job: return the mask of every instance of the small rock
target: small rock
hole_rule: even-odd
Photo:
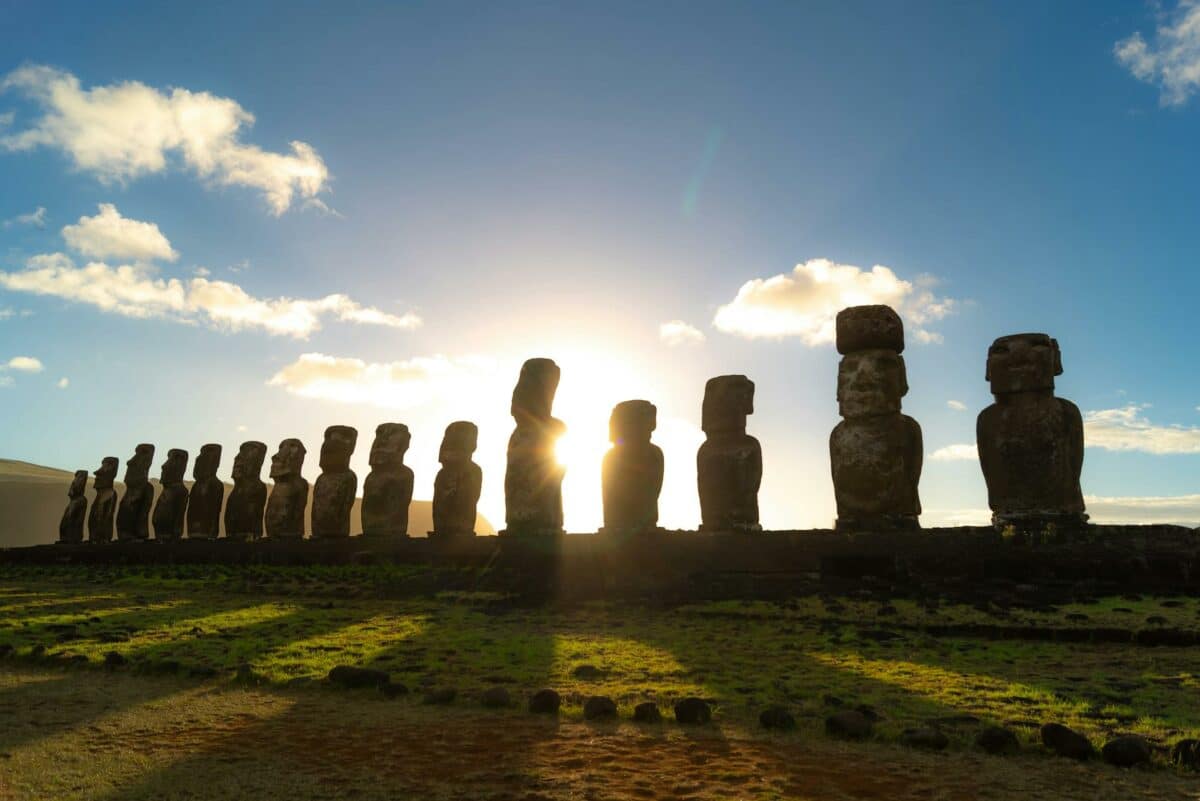
[[[558,713],[561,703],[561,698],[559,694],[552,689],[541,689],[531,696],[529,702],[529,712],[535,714],[549,714],[553,715]]]
[[[604,696],[592,696],[584,703],[583,714],[585,719],[590,720],[610,719],[617,717],[617,708],[615,703],[611,698]]]
[[[394,683],[390,681],[378,686],[378,690],[383,697],[390,699],[409,694],[409,690],[407,686],[401,683]]]
[[[338,665],[329,671],[327,678],[329,682],[348,688],[354,688],[377,687],[390,682],[389,674],[381,670],[345,665]]]
[[[842,739],[863,740],[871,736],[873,727],[872,722],[860,712],[855,710],[849,710],[836,713],[826,719],[825,724],[826,733],[831,736]]]
[[[677,722],[687,725],[700,725],[710,723],[712,716],[710,705],[701,698],[690,697],[677,702],[674,706],[674,712]]]
[[[785,730],[790,730],[796,728],[796,722],[794,717],[790,711],[783,707],[775,705],[763,710],[760,714],[759,719],[760,724],[764,729]]]
[[[1173,764],[1193,770],[1200,770],[1200,740],[1188,738],[1177,742],[1172,749],[1171,760]]]
[[[116,668],[127,664],[127,658],[122,654],[115,651],[106,652],[103,658],[103,663],[106,668]]]
[[[900,742],[908,747],[929,750],[940,751],[945,749],[949,743],[947,735],[936,729],[928,727],[905,729],[900,736]]]
[[[640,723],[655,724],[662,722],[662,714],[657,704],[652,702],[643,702],[635,706],[633,714],[633,720]]]
[[[31,657],[36,659],[44,657],[46,652],[46,648],[44,644],[37,644],[31,648],[30,655]]]
[[[1075,612],[1077,613],[1069,613],[1065,616],[1066,620],[1074,622],[1085,622],[1090,619],[1088,615]]]
[[[257,676],[250,664],[242,662],[238,664],[235,670],[235,679],[240,682],[253,683],[257,681]]]
[[[14,649],[12,645],[7,643],[3,643],[5,644],[0,644],[0,658],[5,658],[12,654]]]
[[[202,678],[212,678],[216,676],[218,672],[214,667],[207,665],[197,665],[189,667],[188,674],[193,677]]]
[[[855,710],[861,714],[869,721],[873,723],[879,721],[881,717],[872,705],[864,704],[860,704],[855,707]]]
[[[1145,622],[1150,625],[1166,625],[1168,622],[1167,618],[1159,615],[1153,615],[1146,618]]]
[[[428,705],[447,705],[453,703],[457,696],[457,691],[453,688],[438,688],[426,692],[422,699],[422,703]]]
[[[1014,732],[1001,726],[992,725],[984,728],[977,736],[975,742],[978,747],[987,753],[995,755],[1016,754],[1020,748],[1018,739]]]
[[[1143,737],[1131,734],[1118,736],[1105,743],[1100,752],[1105,762],[1120,767],[1129,767],[1150,762],[1151,758],[1151,750],[1149,744]]]
[[[481,703],[484,707],[491,708],[508,708],[511,704],[511,696],[508,690],[502,686],[494,686],[483,692],[480,698]]]
[[[572,675],[578,679],[591,681],[601,679],[604,675],[604,671],[590,664],[586,664],[578,666],[573,670]]]
[[[1049,723],[1041,726],[1041,738],[1044,745],[1048,748],[1061,756],[1078,760],[1087,760],[1094,754],[1094,750],[1087,738],[1062,724],[1054,723]]]
[[[839,698],[830,694],[823,695],[823,702],[826,706],[835,707],[841,707],[845,703]]]

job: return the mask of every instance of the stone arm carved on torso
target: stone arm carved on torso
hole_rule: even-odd
[[[224,515],[226,536],[240,537],[249,536],[254,538],[261,537],[263,530],[263,513],[267,498],[267,487],[264,481],[259,480],[252,482],[245,482],[241,485],[235,484],[229,496]]]
[[[1080,410],[1072,401],[1060,398],[1059,401],[1063,408],[1065,426],[1068,445],[1068,457],[1070,468],[1070,475],[1074,480],[1076,486],[1078,486],[1082,471],[1085,447],[1083,422]],[[1078,511],[1083,511],[1084,507],[1081,490],[1078,494]]]
[[[482,480],[482,469],[472,461],[458,470],[444,468],[436,475],[433,508],[434,530],[440,533],[450,533],[469,532],[474,530],[477,506],[481,492]]]
[[[909,474],[908,479],[913,492],[912,502],[914,507],[914,514],[919,515],[922,510],[919,495],[919,482],[923,467],[923,436],[921,428],[917,421],[907,415],[901,415],[908,429],[907,450],[905,458],[905,464]]]
[[[352,470],[337,473],[324,473],[318,478],[314,488],[313,510],[314,514],[313,531],[315,535],[335,534],[340,535],[348,534],[349,514],[357,492],[357,476]]]

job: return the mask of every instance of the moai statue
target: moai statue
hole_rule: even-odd
[[[746,434],[746,417],[753,413],[754,383],[744,375],[727,375],[709,379],[706,384],[702,407],[702,428],[707,438],[697,452],[697,478],[703,531],[761,531],[757,498],[762,476],[762,458],[760,444],[755,438]]]
[[[844,356],[839,365],[837,395],[841,420],[830,436],[830,455],[838,518],[835,525],[838,530],[869,531],[919,528],[920,505],[918,487],[923,460],[923,445],[920,425],[913,419],[901,413],[901,403],[908,390],[903,352],[904,340],[902,321],[893,309],[885,305],[855,306],[839,311],[836,320],[837,351]]]
[[[326,429],[320,455],[320,465],[322,472],[315,484],[313,498],[312,525],[314,538],[337,538],[348,537],[350,532],[350,516],[357,490],[357,476],[348,466],[357,442],[357,430],[348,426],[334,425]]]
[[[612,533],[645,532],[657,529],[658,517],[658,499],[663,483],[664,461],[662,450],[649,441],[656,426],[656,407],[646,400],[630,400],[615,405],[610,418],[610,440],[614,446],[604,455],[602,466],[602,486],[604,530]]]
[[[108,543],[113,539],[114,517],[117,504],[114,482],[119,466],[118,457],[103,457],[102,464],[94,473],[95,478],[93,487],[96,494],[89,511],[87,527],[88,541],[92,543]]]
[[[84,529],[87,507],[86,490],[88,471],[84,470],[78,470],[74,474],[68,493],[69,500],[61,519],[59,529],[59,544],[74,544],[83,542]]]
[[[185,514],[188,508],[189,493],[184,481],[189,456],[187,451],[179,449],[170,449],[161,469],[160,483],[162,489],[154,507],[152,519],[155,539],[162,541],[177,541],[183,537]]]
[[[267,537],[299,539],[305,536],[305,513],[308,501],[309,484],[301,475],[306,450],[300,439],[291,438],[281,441],[278,451],[271,459],[270,477],[275,481],[265,508],[265,528]]]
[[[552,407],[560,376],[559,367],[551,359],[535,358],[524,362],[512,397],[511,412],[517,425],[509,440],[505,479],[506,535],[557,535],[563,533],[563,513],[561,485],[566,471],[558,462],[554,447],[566,428],[563,422],[551,416]]]
[[[413,471],[402,462],[409,447],[411,436],[407,426],[399,423],[385,423],[378,426],[369,456],[369,463],[372,469],[364,481],[361,513],[363,533],[369,536],[407,536],[409,512],[413,491],[414,479]]]
[[[135,450],[135,454],[126,462],[125,491],[117,507],[116,522],[117,540],[122,541],[147,541],[150,536],[149,520],[154,496],[153,486],[149,482],[149,472],[152,466],[155,449],[153,444],[139,444]]]
[[[1054,377],[1062,373],[1061,355],[1057,341],[1042,333],[1026,333],[997,338],[988,350],[986,376],[996,401],[981,412],[977,420],[977,446],[995,524],[999,529],[1011,526],[1019,532],[1084,528],[1087,520],[1080,482],[1084,450],[1084,433],[1080,411],[1071,401],[1054,396]]]
[[[189,539],[216,539],[220,532],[220,519],[225,487],[223,482],[216,476],[222,453],[222,446],[218,444],[205,444],[201,448],[194,465],[193,474],[194,479],[187,511],[187,535]]]
[[[439,451],[439,460],[442,466],[435,479],[432,509],[434,529],[429,535],[439,537],[474,536],[478,500],[480,495],[482,483],[482,472],[480,467],[471,460],[476,449],[478,433],[477,427],[472,422],[458,421],[447,426]]]
[[[267,498],[267,487],[260,477],[261,469],[267,453],[267,444],[257,441],[243,442],[233,460],[232,473],[233,487],[229,496],[224,515],[226,538],[234,540],[256,540],[262,537],[264,509]]]

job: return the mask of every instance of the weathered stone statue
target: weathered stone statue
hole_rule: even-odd
[[[267,444],[257,441],[243,442],[233,462],[232,471],[233,487],[227,500],[224,516],[226,538],[234,540],[256,540],[262,537],[264,510],[267,498],[267,487],[260,477],[261,469],[267,453]]]
[[[754,383],[744,375],[727,375],[710,379],[706,384],[702,408],[702,427],[707,438],[697,452],[697,478],[702,518],[701,531],[761,531],[757,498],[762,476],[762,460],[760,444],[755,438],[746,434],[746,417],[753,413]]]
[[[117,538],[121,541],[139,540],[144,541],[150,538],[149,520],[154,494],[153,486],[149,482],[149,472],[152,466],[155,449],[153,444],[139,444],[135,450],[135,454],[126,462],[125,491],[118,505],[116,519]]]
[[[1014,526],[1018,531],[1082,528],[1088,521],[1079,481],[1084,454],[1083,426],[1080,411],[1072,402],[1054,396],[1054,377],[1062,373],[1061,356],[1057,341],[1039,332],[1000,337],[988,350],[986,375],[996,402],[982,411],[977,420],[977,446],[996,527]]]
[[[265,525],[266,535],[271,538],[303,538],[305,534],[305,513],[308,501],[309,484],[301,475],[306,450],[300,439],[290,438],[282,441],[277,452],[271,459],[270,477],[275,481],[265,509]]]
[[[446,428],[439,452],[439,460],[442,466],[435,479],[432,509],[434,529],[430,534],[439,537],[473,536],[482,481],[482,472],[480,467],[471,460],[476,449],[478,433],[477,427],[472,422],[458,421],[452,423]]]
[[[88,471],[84,470],[79,470],[74,473],[73,479],[68,491],[69,500],[60,522],[58,543],[69,544],[81,543],[83,539],[87,507],[86,490]]]
[[[664,461],[662,450],[649,441],[656,426],[656,407],[646,400],[630,400],[615,405],[610,418],[610,440],[614,446],[605,454],[602,464],[602,486],[604,531],[614,533],[655,531],[658,521],[658,499],[663,483]]]
[[[221,511],[225,488],[223,482],[216,476],[222,453],[222,446],[218,444],[204,444],[201,449],[194,464],[193,481],[187,512],[187,536],[191,539],[215,539],[219,536]]]
[[[378,426],[369,457],[369,463],[372,469],[364,481],[361,512],[363,533],[369,536],[407,536],[409,509],[413,492],[414,478],[413,471],[402,462],[412,437],[407,426],[399,423],[385,423]]]
[[[558,462],[555,450],[557,441],[565,431],[564,423],[552,416],[552,407],[560,376],[559,367],[551,359],[535,358],[524,362],[512,398],[511,413],[516,422],[516,427],[510,438],[507,451],[507,467],[505,477],[506,535],[555,535],[563,533],[563,512],[561,486],[565,470]]]
[[[152,517],[155,539],[163,541],[175,541],[182,538],[189,494],[184,479],[189,456],[186,450],[170,449],[162,466],[160,478],[161,492],[155,504]]]
[[[313,538],[333,538],[348,537],[350,532],[350,516],[357,489],[357,476],[350,470],[349,463],[357,441],[357,430],[348,426],[335,425],[327,428],[320,454],[320,465],[322,472],[314,486],[312,518]]]
[[[918,487],[923,461],[923,445],[920,425],[913,419],[901,413],[901,403],[908,390],[905,365],[902,354],[904,343],[902,319],[889,306],[873,305],[846,308],[837,315],[837,348],[843,357],[839,365],[837,395],[842,421],[834,429],[830,438],[830,455],[837,510],[836,529],[865,531],[919,528],[920,505]]]
[[[94,473],[95,478],[93,487],[96,494],[89,511],[87,529],[89,543],[108,543],[113,539],[114,517],[117,502],[114,483],[119,465],[118,457],[103,457],[102,464]]]

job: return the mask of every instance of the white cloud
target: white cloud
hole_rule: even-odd
[[[40,360],[34,357],[24,356],[17,356],[10,359],[5,366],[9,369],[25,372],[43,372],[44,366]]]
[[[1139,451],[1156,455],[1175,454],[1200,454],[1200,427],[1189,427],[1178,425],[1165,426],[1153,424],[1142,414],[1148,404],[1130,404],[1120,408],[1086,412],[1084,416],[1085,442],[1086,446],[1115,451]]]
[[[1117,61],[1128,69],[1138,79],[1158,86],[1160,90],[1160,103],[1164,106],[1181,106],[1200,88],[1200,4],[1194,0],[1182,0],[1173,12],[1167,14],[1149,42],[1138,31],[1115,44],[1114,53]]]
[[[56,385],[60,389],[67,389],[70,383],[68,377],[63,377],[59,379]]]
[[[660,324],[659,329],[660,340],[671,346],[699,344],[705,342],[705,336],[699,329],[681,320],[674,320]]]
[[[14,383],[14,382],[11,376],[4,375],[0,374],[0,388],[4,388],[11,387]]]
[[[244,186],[261,191],[274,215],[285,213],[296,198],[312,199],[328,187],[329,171],[314,147],[298,140],[290,143],[290,153],[271,152],[241,141],[242,133],[254,124],[254,116],[232,99],[175,87],[165,92],[132,80],[84,89],[74,74],[47,66],[33,65],[15,69],[0,82],[0,90],[14,90],[35,101],[42,113],[29,128],[0,137],[0,146],[11,151],[25,151],[40,147],[56,148],[67,154],[76,169],[94,174],[103,182],[124,182],[149,174],[159,173],[178,162],[203,180],[219,186]]]
[[[136,262],[148,262],[156,260],[176,261],[180,255],[171,247],[169,240],[161,232],[156,224],[123,217],[112,203],[100,203],[98,214],[92,217],[82,216],[76,225],[66,225],[62,230],[62,235],[68,246],[87,257],[98,259],[132,260]]]
[[[305,353],[295,361],[285,366],[269,379],[268,385],[283,387],[289,392],[304,397],[345,403],[374,405],[387,408],[408,409],[462,392],[470,392],[480,373],[491,368],[490,362],[472,357],[454,360],[438,355],[385,363],[370,363],[356,358],[336,357],[318,353]]]
[[[749,338],[778,338],[796,336],[809,346],[833,343],[835,338],[835,318],[838,311],[849,306],[869,304],[886,304],[897,310],[909,325],[912,337],[919,343],[940,343],[941,335],[926,329],[927,324],[941,319],[954,311],[956,300],[936,296],[931,289],[937,281],[929,276],[920,276],[914,281],[902,280],[888,266],[876,265],[867,272],[856,266],[836,263],[826,259],[814,259],[796,265],[792,272],[763,279],[753,279],[742,285],[733,301],[719,308],[713,322],[719,330]]]
[[[935,461],[947,461],[978,460],[977,446],[974,444],[959,443],[961,444],[952,444],[938,449],[929,454],[929,459]]]
[[[1200,494],[1177,496],[1117,497],[1085,496],[1084,501],[1093,524],[1133,524],[1170,523],[1195,527],[1200,525]]]
[[[957,400],[951,399],[946,402],[947,407],[955,411],[965,411],[967,407],[965,403]]]
[[[38,206],[34,212],[18,215],[10,219],[4,221],[2,226],[5,230],[17,226],[31,226],[44,229],[46,220],[46,211],[45,207]]]

